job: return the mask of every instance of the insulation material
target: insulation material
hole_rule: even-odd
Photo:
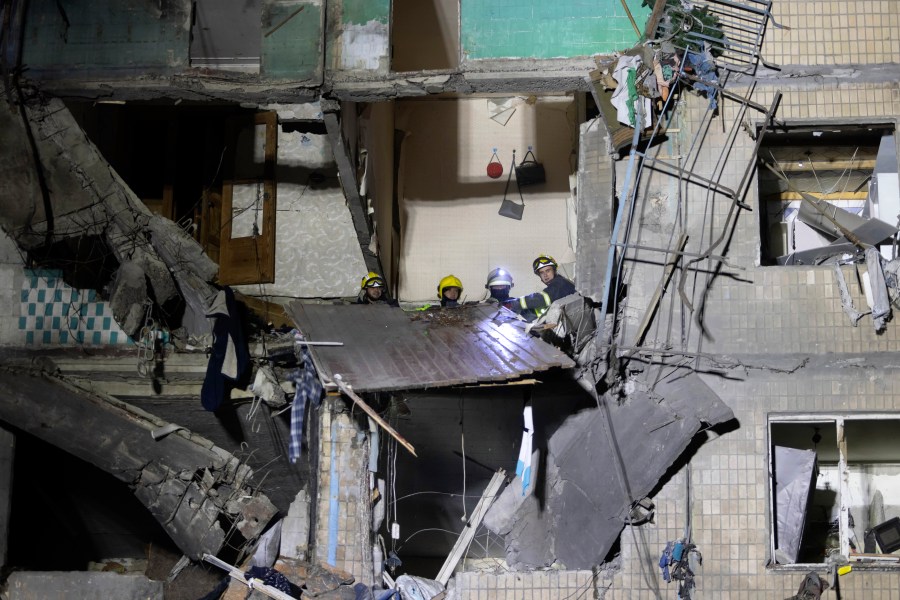
[[[775,462],[774,469],[775,477],[777,536],[776,561],[783,564],[797,562],[811,491],[815,486],[816,466],[816,453],[811,450],[802,450],[775,445]]]
[[[566,208],[577,130],[572,98],[540,98],[533,104],[521,104],[504,127],[490,118],[483,99],[466,99],[447,101],[406,101],[397,103],[397,128],[407,132],[401,159],[401,212],[404,217],[399,297],[407,301],[435,300],[437,281],[448,273],[455,273],[464,283],[463,299],[469,301],[485,298],[484,279],[490,270],[501,265],[515,276],[514,296],[544,289],[539,279],[532,274],[531,262],[540,253],[550,254],[561,264],[574,262],[574,253],[569,245]],[[506,179],[492,180],[485,174],[484,161],[494,147],[506,169],[510,167],[514,149],[521,158],[531,145],[542,160],[548,177],[545,184],[523,188],[526,206],[521,222],[498,216]],[[509,193],[517,197],[514,179]],[[568,278],[574,274],[560,270]]]
[[[326,136],[309,133],[279,131],[276,174],[277,190],[275,282],[261,286],[257,285],[234,286],[236,290],[251,296],[263,293],[274,296],[299,297],[348,297],[357,295],[360,277],[367,272],[347,205],[336,177],[333,157]],[[315,172],[325,175],[324,181],[316,184],[310,176]]]

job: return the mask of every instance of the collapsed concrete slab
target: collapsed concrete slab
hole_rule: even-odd
[[[166,423],[123,402],[79,388],[52,376],[29,371],[4,368],[0,370],[0,385],[8,392],[0,398],[0,419],[104,470],[127,484],[163,527],[185,555],[197,561],[206,553],[215,554],[226,544],[238,546],[260,535],[277,510],[267,497],[256,491],[252,470],[229,453],[200,437],[181,430],[156,440],[150,433]],[[233,536],[236,529],[244,539]]]
[[[731,420],[734,415],[696,375],[691,375],[705,390],[688,401],[678,394],[693,394],[695,385],[671,383],[672,395],[678,397],[674,402],[658,401],[645,392],[634,392],[620,405],[609,395],[601,399],[607,406],[583,411],[569,418],[549,439],[544,482],[534,493],[518,502],[506,496],[522,494],[521,488],[513,485],[507,487],[484,521],[493,532],[505,536],[507,561],[512,568],[538,568],[560,563],[569,569],[585,569],[602,563],[622,530],[633,503],[650,493],[669,468],[684,451],[704,422],[711,425]],[[500,512],[515,507],[512,514]]]
[[[31,250],[51,242],[88,235],[101,235],[118,262],[122,264],[128,262],[140,269],[148,282],[153,301],[161,306],[179,297],[185,298],[187,308],[184,325],[190,334],[209,334],[210,327],[203,313],[215,290],[209,283],[216,275],[218,266],[205,255],[200,245],[173,222],[153,214],[120,177],[87,136],[61,100],[53,99],[45,103],[32,103],[26,107],[27,124],[4,117],[0,121],[8,124],[13,135],[12,144],[21,150],[31,148],[40,165],[26,163],[9,152],[0,153],[0,173],[14,189],[21,190],[24,196],[13,194],[0,203],[0,223],[22,249]],[[144,299],[119,299],[119,308],[115,313],[118,322],[130,333],[133,324],[127,320],[143,310]],[[46,198],[31,180],[45,180]],[[25,126],[30,128],[35,141],[32,147]],[[31,211],[18,210],[20,204],[31,205]]]
[[[164,582],[150,580],[145,575],[137,573],[122,574],[113,572],[87,571],[77,572],[15,572],[10,575],[7,584],[10,598],[30,599],[35,598],[54,598],[60,600],[75,600],[116,598],[120,600],[164,600]]]

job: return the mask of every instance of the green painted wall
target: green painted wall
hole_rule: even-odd
[[[262,43],[261,74],[268,79],[287,79],[301,81],[314,79],[321,69],[322,41],[322,8],[320,4],[314,4],[300,1],[292,2],[265,0],[262,11]],[[265,33],[282,24],[277,30],[265,38]],[[288,20],[302,5],[304,9]]]
[[[372,21],[385,24],[389,23],[391,11],[391,4],[390,0],[343,0],[341,3],[343,8],[342,13],[342,23],[347,24],[364,25]]]
[[[109,75],[112,69],[122,69],[121,73],[133,75],[132,70],[163,72],[171,70],[180,70],[188,66],[190,11],[190,0],[172,0],[160,2],[145,0],[99,0],[91,2],[59,2],[55,0],[31,0],[26,18],[26,31],[23,50],[23,61],[32,72],[61,71],[76,76],[99,72]]]
[[[611,53],[631,48],[639,39],[622,5],[621,0],[461,0],[461,40],[463,56],[469,59],[577,57]],[[638,27],[642,30],[651,11],[650,7],[641,7],[641,0],[626,0]]]

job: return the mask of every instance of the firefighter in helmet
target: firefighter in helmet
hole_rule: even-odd
[[[459,306],[463,290],[462,282],[455,276],[451,274],[441,279],[437,287],[437,295],[440,300],[442,307],[454,307]]]
[[[389,303],[386,293],[385,281],[381,276],[374,272],[370,272],[362,278],[360,291],[356,303],[364,304]]]
[[[510,299],[510,290],[514,285],[512,276],[508,271],[499,267],[492,270],[488,275],[485,287],[489,292],[488,302],[496,302],[503,303]]]
[[[534,272],[546,286],[543,291],[508,301],[503,305],[520,314],[528,321],[533,321],[544,313],[552,302],[576,292],[573,282],[557,273],[558,264],[552,256],[542,254],[535,259],[532,264]]]

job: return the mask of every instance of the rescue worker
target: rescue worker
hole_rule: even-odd
[[[385,281],[381,276],[374,272],[370,272],[362,278],[360,292],[356,301],[357,304],[371,304],[382,303],[391,304],[387,297],[385,287]]]
[[[437,287],[438,296],[442,307],[455,307],[459,305],[463,289],[461,281],[451,274],[441,279]]]
[[[562,276],[557,274],[557,263],[552,256],[542,254],[535,259],[532,264],[534,273],[539,276],[542,282],[546,286],[543,291],[535,293],[505,302],[504,306],[520,314],[528,321],[532,321],[541,316],[552,302],[576,292],[573,282]]]
[[[510,273],[502,268],[499,267],[492,270],[488,275],[485,287],[489,292],[488,302],[496,302],[503,303],[510,299],[510,289],[514,286],[513,279]]]

